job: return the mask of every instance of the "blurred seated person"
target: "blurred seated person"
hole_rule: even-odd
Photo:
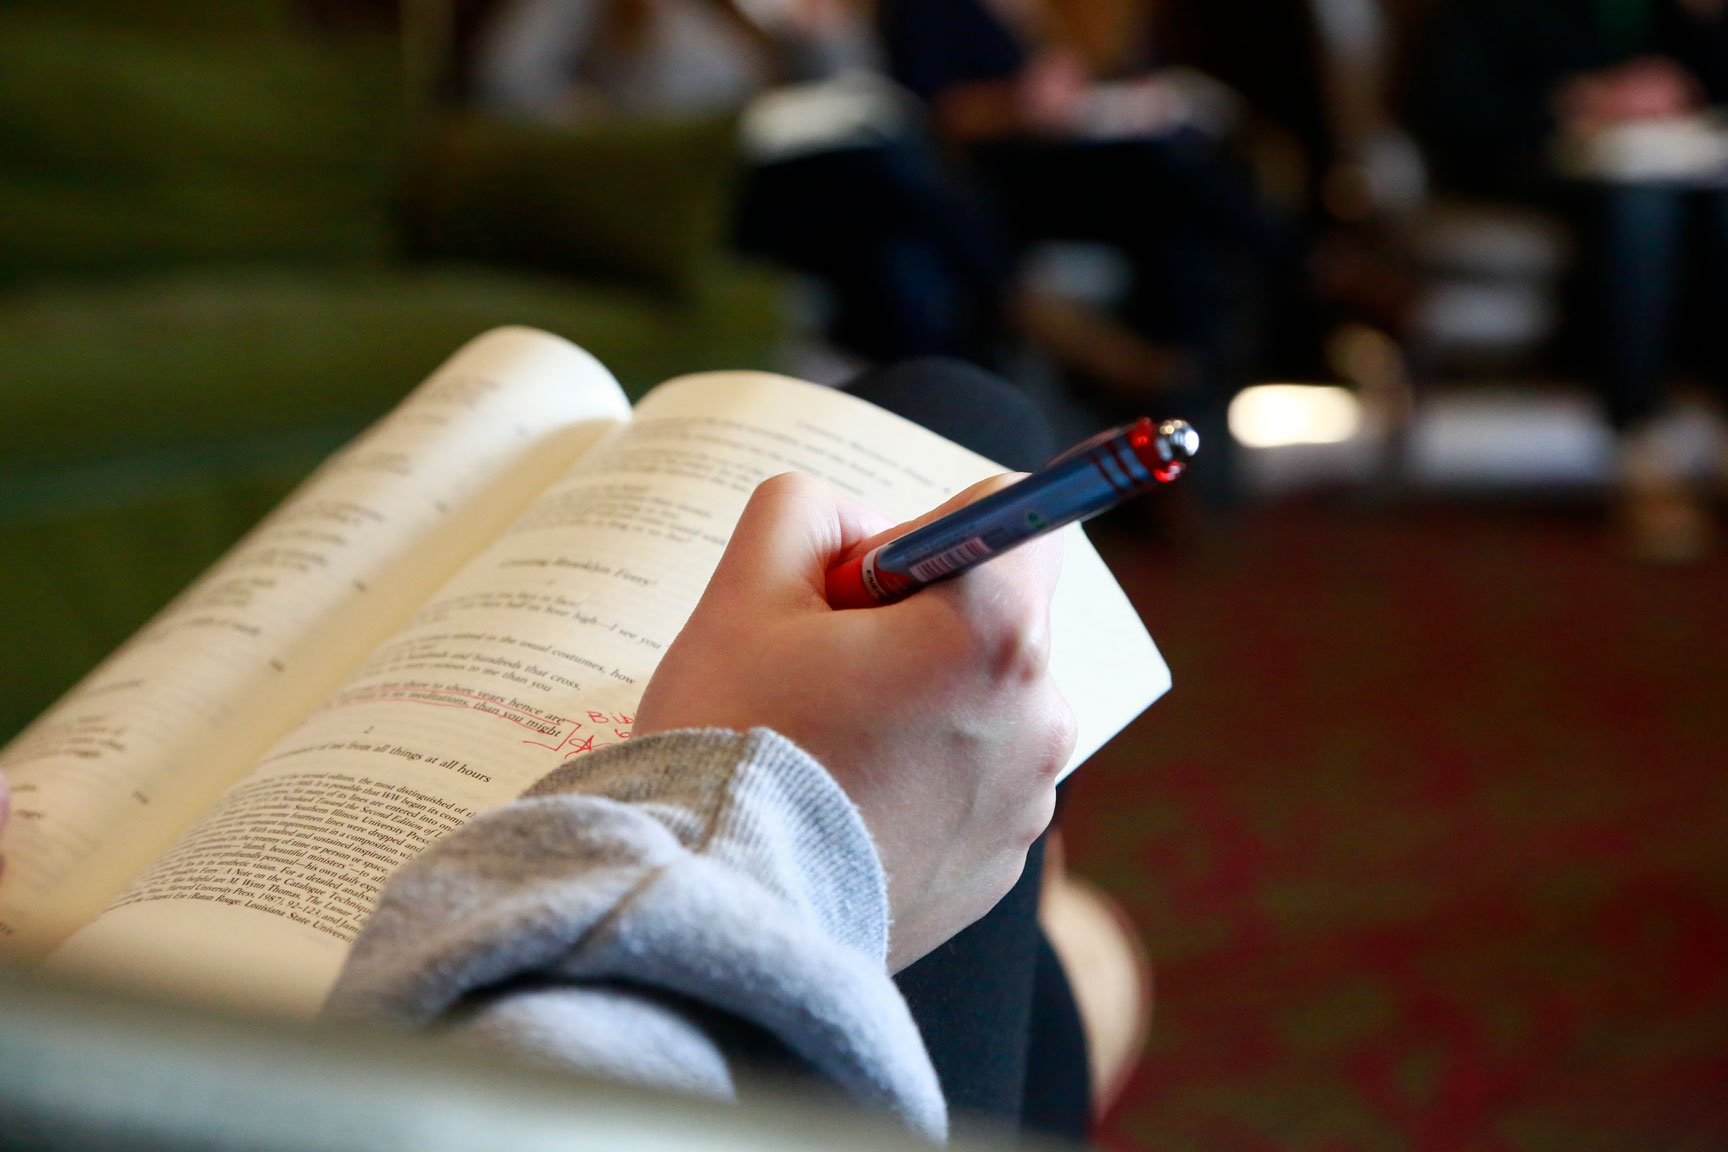
[[[1071,712],[1046,672],[1044,635],[1062,547],[1054,535],[886,610],[833,611],[824,600],[824,574],[838,556],[890,528],[882,518],[802,474],[767,479],[754,493],[701,602],[649,680],[632,739],[567,763],[516,800],[449,833],[395,873],[350,952],[325,1013],[414,1029],[569,1072],[727,1100],[749,1089],[752,1071],[892,1115],[929,1141],[945,1137],[948,1106],[924,1037],[893,977],[981,918],[1014,887],[1054,808],[1055,778],[1075,740]],[[903,655],[916,649],[923,672],[906,676]],[[986,480],[954,505],[1014,478]],[[860,677],[859,668],[895,668],[894,675]]]
[[[1232,118],[1234,98],[1223,86],[1189,70],[1148,68],[1144,52],[1130,50],[1107,62],[1081,48],[1110,41],[1083,4],[1053,5],[1040,0],[881,0],[878,13],[893,75],[928,102],[938,131],[960,149],[1023,249],[1043,240],[1099,241],[1124,255],[1133,279],[1114,334],[1094,322],[1081,326],[1074,365],[1129,393],[1177,386],[1215,397],[1227,392],[1245,352],[1242,324],[1248,285],[1271,264],[1289,265],[1293,250],[1220,145]],[[1115,37],[1143,38],[1152,11],[1143,3],[1116,7]],[[1032,314],[1027,321],[1058,343],[1069,317]]]
[[[505,0],[481,36],[474,65],[474,90],[480,103],[505,113],[559,124],[599,117],[685,117],[744,113],[744,148],[751,162],[737,206],[736,239],[741,249],[806,273],[831,296],[830,337],[841,347],[876,362],[933,354],[987,359],[1009,264],[1000,245],[942,176],[897,90],[880,78],[874,30],[854,0],[514,0]]]
[[[1629,551],[1644,559],[1678,561],[1700,556],[1710,543],[1711,528],[1704,504],[1689,485],[1687,457],[1697,455],[1686,427],[1671,418],[1671,384],[1688,369],[1720,387],[1728,370],[1728,340],[1720,320],[1728,311],[1728,138],[1706,113],[1728,98],[1728,6],[1717,0],[1462,0],[1444,13],[1413,95],[1412,118],[1442,184],[1456,191],[1529,202],[1564,214],[1572,222],[1581,251],[1580,357],[1620,438],[1617,520]]]
[[[921,1136],[940,1141],[953,1112],[1080,1141],[1087,1130],[1092,1079],[1082,1022],[1062,966],[1039,925],[1044,830],[1055,808],[1055,778],[1075,743],[1073,713],[1049,673],[1047,631],[1062,542],[1052,535],[889,608],[836,612],[825,601],[824,576],[834,563],[1015,479],[987,479],[912,524],[897,527],[803,475],[767,479],[751,497],[703,597],[648,681],[630,741],[588,754],[548,774],[519,799],[454,831],[391,876],[326,1005],[327,1014],[419,1028],[565,1070],[724,1099],[743,1094],[757,1071],[895,1116]],[[848,384],[849,392],[1011,465],[1033,468],[1052,453],[1052,430],[1018,389],[964,363],[925,359],[870,372]],[[1150,988],[1108,988],[1091,1002],[1120,1022],[1150,1013]],[[1116,926],[1085,939],[1086,954],[1133,965],[1132,940]],[[1120,1085],[1131,1046],[1097,1074]],[[5,826],[7,783],[0,769],[0,831]]]

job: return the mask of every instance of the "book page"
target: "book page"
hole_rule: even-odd
[[[97,912],[292,725],[340,683],[343,676],[573,458],[629,413],[622,391],[593,358],[563,340],[526,329],[501,329],[470,342],[384,419],[333,457],[213,567],[0,753],[15,803],[2,846],[8,866],[0,890],[0,949],[26,960],[40,955]]]
[[[583,457],[363,663],[328,701],[274,746],[252,774],[55,959],[58,968],[112,977],[138,971],[141,954],[164,990],[191,988],[245,1007],[305,1015],[315,1011],[391,869],[470,815],[506,803],[567,759],[629,738],[637,701],[655,665],[692,610],[751,491],[765,477],[789,470],[805,471],[898,520],[923,512],[963,486],[1001,469],[914,425],[846,395],[762,373],[715,373],[665,383],[639,405],[635,417]],[[1167,673],[1133,611],[1077,529],[1070,538],[1054,641],[1058,675],[1081,717],[1083,759],[1168,685]],[[253,978],[262,959],[270,978]]]

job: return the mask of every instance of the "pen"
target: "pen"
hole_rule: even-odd
[[[859,608],[894,603],[933,581],[949,578],[1031,539],[1103,511],[1178,476],[1199,448],[1199,434],[1183,420],[1140,421],[1099,434],[1062,454],[1033,474],[827,572],[826,595],[832,608]]]

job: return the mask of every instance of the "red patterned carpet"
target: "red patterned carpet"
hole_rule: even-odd
[[[1108,524],[1095,536],[1152,628],[1174,671],[1177,688],[1077,777],[1063,820],[1073,867],[1115,894],[1142,928],[1158,971],[1152,1047],[1100,1139],[1109,1149],[1628,1150],[1728,1148],[1728,559],[1678,571],[1643,569],[1609,555],[1594,517],[1530,509],[1376,510],[1288,506],[1251,510],[1231,532],[1188,556],[1149,555]]]

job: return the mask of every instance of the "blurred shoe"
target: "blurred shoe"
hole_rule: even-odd
[[[1067,873],[1059,835],[1053,832],[1047,844],[1039,920],[1068,977],[1085,1032],[1091,1074],[1093,1115],[1103,1117],[1122,1095],[1144,1050],[1150,1029],[1154,998],[1152,966],[1140,938],[1123,909],[1100,889]]]
[[[1700,560],[1711,552],[1715,543],[1715,530],[1708,507],[1696,494],[1683,486],[1662,490],[1639,490],[1622,493],[1617,516],[1624,549],[1632,558],[1650,563],[1679,564]]]
[[[1140,403],[1150,396],[1193,387],[1197,370],[1192,357],[1176,348],[1150,342],[1104,310],[1085,302],[1025,291],[1012,304],[1013,321],[1021,333],[1071,375],[1078,374],[1093,390],[1109,398]]]
[[[1676,564],[1698,561],[1713,549],[1715,533],[1710,509],[1698,489],[1690,445],[1683,444],[1675,421],[1658,418],[1624,435],[1620,447],[1615,520],[1624,550],[1634,559],[1653,563]]]

